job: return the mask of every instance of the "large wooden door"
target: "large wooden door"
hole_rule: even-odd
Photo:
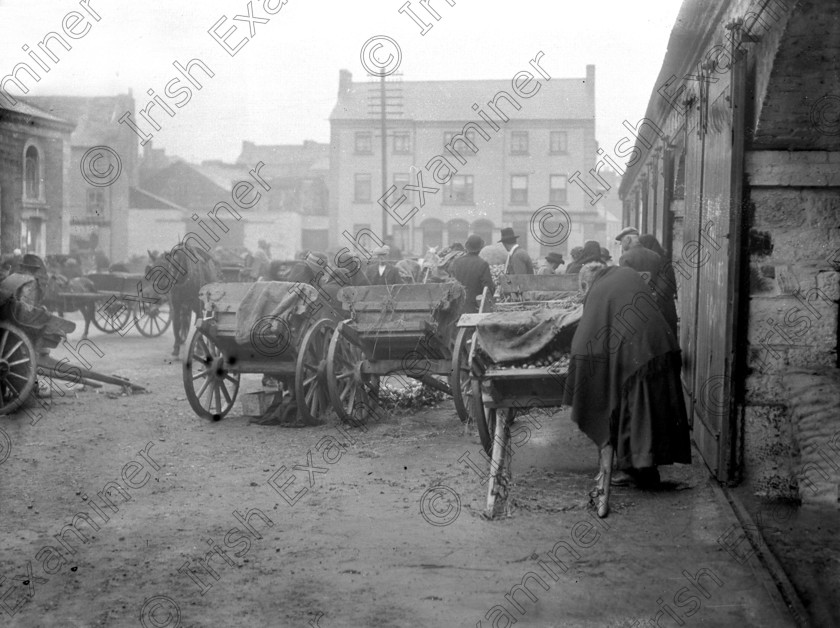
[[[738,471],[737,446],[739,429],[738,414],[733,398],[732,374],[734,363],[739,267],[741,211],[740,206],[743,159],[743,79],[737,66],[723,76],[715,75],[697,85],[695,102],[687,113],[686,138],[686,203],[684,241],[682,254],[683,272],[678,274],[681,284],[681,342],[684,354],[683,382],[687,392],[695,442],[706,464],[717,479],[725,482],[734,480]]]

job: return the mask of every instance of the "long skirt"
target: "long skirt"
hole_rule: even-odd
[[[679,351],[654,358],[627,380],[623,386],[620,405],[613,413],[611,419],[611,439],[615,448],[618,469],[624,470],[630,468],[638,469],[676,463],[690,464],[691,460],[691,449],[689,427],[680,375],[681,360]]]

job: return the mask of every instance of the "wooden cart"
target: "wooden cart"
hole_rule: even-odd
[[[144,337],[159,337],[166,331],[171,323],[171,313],[167,296],[158,294],[142,274],[110,272],[108,273],[92,273],[84,276],[94,284],[94,292],[60,292],[45,298],[44,303],[47,307],[60,313],[78,309],[81,302],[90,302],[96,305],[91,322],[96,328],[105,333],[111,334],[134,327]],[[134,325],[128,324],[133,319]]]
[[[326,359],[329,343],[341,314],[318,294],[312,286],[285,282],[272,282],[279,286],[293,287],[298,294],[303,294],[305,313],[296,313],[273,329],[273,320],[260,319],[260,324],[252,329],[248,344],[239,344],[236,340],[236,321],[241,302],[252,286],[261,286],[269,282],[237,283],[214,283],[203,286],[200,293],[204,307],[204,317],[197,322],[183,367],[183,381],[188,400],[193,410],[203,418],[219,420],[230,412],[238,394],[241,373],[258,373],[278,379],[292,395],[283,412],[284,418],[290,418],[295,411],[306,424],[318,424],[330,409],[326,383]]]
[[[491,458],[486,516],[493,517],[507,498],[511,476],[510,429],[518,411],[540,408],[558,408],[562,406],[569,360],[534,359],[541,364],[525,366],[493,364],[483,353],[475,329],[480,322],[495,312],[547,309],[566,316],[564,328],[556,338],[557,348],[568,353],[576,324],[582,312],[582,306],[577,303],[577,276],[513,276],[504,277],[500,287],[500,301],[495,304],[492,312],[462,315],[458,323],[459,329],[472,334],[468,364],[476,407],[476,421],[482,446]],[[608,511],[610,465],[606,465],[607,472],[600,477],[598,515],[605,517]]]
[[[453,396],[461,421],[469,420],[470,404],[466,403],[461,393],[466,390],[470,395],[469,374],[459,363],[468,357],[463,337],[459,347],[455,325],[465,300],[465,291],[459,283],[450,282],[434,284],[401,284],[389,286],[363,286],[342,288],[337,294],[350,318],[339,323],[330,343],[327,360],[328,391],[333,406],[341,419],[348,421],[359,421],[375,407],[381,377],[388,375],[407,376]]]
[[[41,376],[78,383],[97,388],[102,385],[98,382],[116,385],[128,392],[142,392],[143,388],[115,375],[106,375],[74,366],[69,369],[49,356],[48,350],[57,347],[75,327],[75,323],[49,313],[46,308],[38,305],[39,290],[36,278],[31,275],[14,273],[0,280],[0,415],[10,414],[22,406],[28,399],[36,383],[36,376]]]

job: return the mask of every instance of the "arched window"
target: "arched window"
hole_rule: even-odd
[[[423,253],[424,253],[433,247],[441,247],[443,239],[443,222],[436,219],[426,219],[420,225],[423,235]]]
[[[35,145],[30,145],[25,149],[24,172],[24,197],[33,200],[41,199],[41,173],[40,154],[38,149]]]
[[[457,242],[463,245],[469,235],[469,225],[466,220],[455,219],[457,220],[452,220],[447,223],[448,237],[448,243],[450,246]]]
[[[493,244],[493,224],[490,220],[481,219],[472,223],[472,232],[480,236],[484,241],[486,245]]]

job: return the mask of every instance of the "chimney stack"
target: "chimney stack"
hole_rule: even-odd
[[[349,70],[341,69],[339,73],[339,85],[338,94],[339,98],[346,94],[350,90],[352,83],[352,74]]]
[[[594,104],[595,100],[595,65],[589,64],[586,67],[586,74],[585,83],[587,92],[587,96],[590,101]]]

